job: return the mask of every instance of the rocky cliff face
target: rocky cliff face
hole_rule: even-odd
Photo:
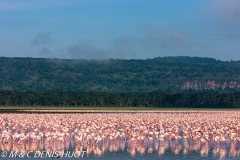
[[[240,89],[240,81],[225,81],[209,80],[194,80],[190,81],[186,81],[180,84],[179,86],[181,90],[187,90],[191,89],[198,90],[208,90],[225,89],[229,88],[232,89]]]

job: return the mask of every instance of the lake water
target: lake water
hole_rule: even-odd
[[[149,160],[162,159],[186,159],[190,160],[195,159],[205,159],[209,160],[228,159],[240,159],[240,142],[232,142],[228,141],[225,145],[220,142],[216,143],[212,142],[201,143],[200,141],[185,140],[181,140],[175,141],[170,140],[160,141],[149,141],[142,143],[132,143],[130,144],[125,141],[113,141],[107,140],[98,144],[89,144],[77,145],[73,142],[64,145],[64,149],[58,146],[54,146],[54,144],[50,147],[42,146],[42,150],[38,155],[36,151],[31,151],[30,144],[26,144],[25,149],[25,153],[21,155],[18,154],[15,156],[12,154],[16,151],[12,145],[7,148],[1,147],[1,159],[58,159],[84,159],[88,160],[97,159],[111,160],[140,159],[144,160],[145,159]],[[64,153],[62,156],[55,156],[61,152]],[[48,153],[53,153],[47,155],[46,152],[41,152],[44,151],[48,151]],[[56,157],[51,157],[50,155],[54,156]]]
[[[114,114],[110,113],[106,114],[97,113],[91,114],[88,113],[84,114],[0,114],[0,158],[5,159],[87,159],[118,160],[129,159],[140,159],[144,160],[163,159],[212,159],[216,160],[221,159],[240,159],[240,124],[239,122],[240,112],[231,111],[207,112],[191,113],[193,112],[174,112],[170,113],[122,113]]]

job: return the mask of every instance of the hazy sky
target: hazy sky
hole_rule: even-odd
[[[20,0],[0,0],[0,56],[11,57],[30,57],[88,59],[104,59],[109,58],[132,59],[142,59],[166,56],[190,56],[211,57],[222,60],[240,60],[240,0]]]

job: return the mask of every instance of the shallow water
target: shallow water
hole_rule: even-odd
[[[0,114],[0,158],[5,159],[53,159],[57,158],[64,159],[148,159],[229,159],[240,159],[240,124],[239,122],[240,112],[227,112],[187,113],[189,114],[173,112],[174,113],[145,113],[127,114],[123,113],[119,114],[28,114]]]
[[[209,160],[222,159],[240,159],[240,142],[227,142],[226,144],[209,142],[203,143],[199,141],[185,140],[171,141],[173,140],[157,141],[148,141],[144,143],[132,143],[130,144],[124,140],[120,141],[113,141],[107,140],[98,144],[90,144],[76,145],[74,141],[68,144],[64,144],[64,149],[58,146],[51,145],[51,147],[42,146],[41,150],[38,155],[36,151],[31,151],[30,143],[26,144],[24,154],[20,155],[20,154],[13,155],[13,153],[17,151],[20,152],[19,150],[14,150],[13,145],[6,148],[2,145],[0,155],[2,159],[53,159],[57,158],[64,159],[102,159],[106,160],[139,159],[146,159],[150,160],[159,159],[190,159],[188,160],[197,159],[205,159]],[[46,152],[41,151],[47,151],[51,154],[46,155]],[[60,156],[60,152],[65,154],[61,155]],[[6,154],[4,158],[3,153]],[[59,154],[59,156],[55,155]]]

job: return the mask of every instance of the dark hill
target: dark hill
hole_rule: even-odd
[[[10,58],[2,57],[0,60],[0,73],[1,77],[0,82],[0,90],[13,90],[24,91],[31,90],[36,91],[53,90],[76,91],[124,92],[150,92],[158,90],[172,90],[176,91],[183,90],[240,90],[240,61],[221,61],[210,58],[188,57],[167,57],[142,60],[122,60],[118,59],[100,60],[70,60],[54,59],[32,58]]]

